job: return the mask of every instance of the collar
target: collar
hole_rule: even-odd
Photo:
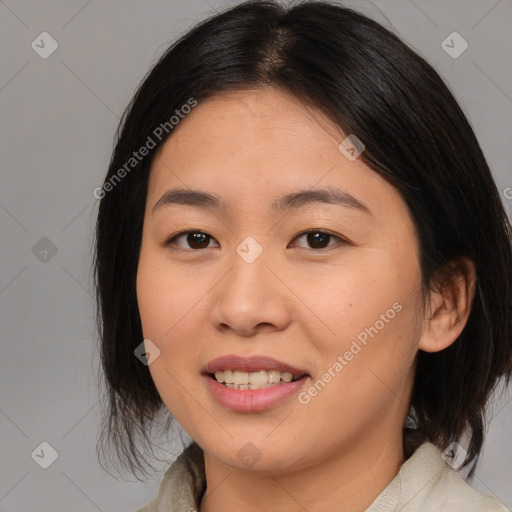
[[[373,502],[366,512],[421,512],[435,510],[439,512],[453,512],[457,511],[472,512],[512,512],[496,498],[481,495],[475,491],[446,463],[437,447],[429,442],[424,442],[402,466],[398,474]],[[166,472],[155,499],[137,512],[185,512],[198,511],[206,488],[206,481],[203,450],[194,442],[187,447]]]

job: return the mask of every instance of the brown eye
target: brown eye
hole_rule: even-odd
[[[173,236],[167,241],[165,245],[169,246],[174,244],[181,248],[197,250],[198,249],[204,249],[209,247],[210,241],[214,239],[212,236],[202,232],[198,231],[186,231]],[[185,238],[187,246],[180,245],[177,241],[183,238]]]
[[[186,238],[187,242],[193,249],[198,248],[202,249],[208,246],[210,241],[210,236],[203,233],[189,233]]]
[[[312,232],[307,234],[306,238],[308,243],[314,248],[323,248],[329,245],[330,235],[325,233],[319,232]]]
[[[347,243],[344,239],[339,236],[320,230],[310,230],[303,233],[296,237],[296,240],[305,237],[307,243],[309,247],[306,247],[304,248],[318,249],[323,249],[331,246],[336,245],[336,241],[342,244]],[[330,242],[334,239],[334,243]],[[299,245],[299,247],[304,247]]]

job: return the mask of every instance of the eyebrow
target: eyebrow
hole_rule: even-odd
[[[372,214],[371,210],[351,194],[336,188],[330,187],[327,188],[302,190],[290,193],[279,198],[270,204],[270,208],[276,212],[280,212],[301,207],[305,205],[317,202],[337,205],[359,210],[371,216]],[[155,213],[155,211],[163,207],[177,204],[193,206],[208,209],[212,208],[217,209],[226,209],[226,204],[219,196],[198,190],[190,189],[181,189],[177,188],[166,191],[153,207],[152,212]]]

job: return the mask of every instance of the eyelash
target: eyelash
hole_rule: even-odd
[[[328,250],[334,247],[347,245],[351,244],[348,240],[340,236],[325,230],[319,229],[311,229],[302,232],[293,238],[293,240],[308,234],[319,234],[326,235],[332,238],[338,239],[338,243],[315,249],[313,248],[306,248],[316,252]],[[205,235],[211,239],[215,239],[212,236],[205,232],[200,230],[185,230],[173,235],[164,242],[164,246],[167,247],[171,246],[180,236],[191,234],[200,234]],[[188,248],[184,249],[178,246],[178,250],[183,250],[198,251],[210,248],[208,247],[198,249]],[[304,247],[300,247],[298,248],[304,249]]]

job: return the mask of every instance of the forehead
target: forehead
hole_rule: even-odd
[[[305,104],[288,92],[270,87],[261,89],[233,92],[225,92],[201,102],[181,124],[173,135],[175,144],[201,140],[205,145],[247,152],[252,155],[264,154],[265,149],[272,147],[293,150],[285,157],[292,158],[294,153],[302,153],[307,149],[313,149],[319,143],[337,146],[336,140],[342,135],[341,129],[318,110]],[[292,146],[300,140],[301,146]],[[250,138],[254,138],[254,144],[250,144]],[[244,142],[243,149],[237,144]],[[258,146],[265,143],[265,148]]]
[[[227,204],[249,205],[271,204],[271,199],[295,190],[319,186],[343,188],[365,203],[372,202],[378,207],[392,207],[391,202],[400,201],[397,191],[364,163],[360,157],[352,162],[341,153],[339,146],[346,136],[339,127],[320,111],[304,103],[289,93],[269,87],[264,89],[223,93],[201,102],[180,122],[154,158],[148,192],[154,203],[168,188],[177,187],[206,190],[226,199]]]
[[[187,159],[187,167],[193,167],[197,161],[203,163],[206,159],[225,168],[230,164],[256,162],[264,168],[264,162],[272,159],[274,165],[280,164],[284,168],[294,166],[305,158],[327,162],[333,155],[338,156],[338,146],[342,133],[339,127],[330,121],[319,111],[304,104],[289,93],[271,88],[265,88],[260,90],[242,91],[219,94],[199,103],[180,123],[174,130],[162,149],[162,152],[173,152],[175,157]]]

